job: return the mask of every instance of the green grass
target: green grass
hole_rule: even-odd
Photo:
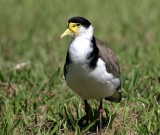
[[[108,44],[111,49],[116,53],[120,63],[121,68],[122,90],[124,98],[120,104],[116,104],[104,101],[104,109],[106,113],[106,118],[108,121],[103,130],[103,134],[120,134],[124,135],[129,134],[149,134],[156,135],[160,133],[160,42],[159,32],[160,28],[160,10],[159,12],[160,2],[157,0],[124,0],[118,1],[106,0],[96,1],[98,0],[87,1],[83,0],[79,1],[70,0],[66,1],[58,0],[38,0],[1,0],[0,3],[0,133],[5,135],[30,134],[84,134],[90,127],[90,132],[93,128],[95,121],[83,128],[78,126],[78,122],[85,114],[82,100],[71,91],[66,85],[63,76],[63,66],[67,49],[70,39],[66,38],[60,41],[60,36],[66,28],[68,18],[78,15],[88,18],[92,23],[95,29],[95,35]],[[98,104],[96,100],[91,100],[90,102],[94,115]]]

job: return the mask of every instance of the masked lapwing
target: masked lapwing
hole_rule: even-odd
[[[87,100],[92,99],[96,99],[100,101],[99,111],[100,121],[102,117],[102,99],[105,99],[113,102],[117,102],[117,103],[121,101],[121,91],[120,70],[117,58],[116,57],[112,50],[106,46],[103,42],[94,36],[94,31],[93,27],[90,22],[86,19],[82,17],[73,17],[68,20],[68,25],[66,31],[61,35],[61,39],[62,38],[68,35],[73,38],[70,44],[67,52],[66,61],[64,67],[64,74],[67,85],[75,92],[84,100],[86,114],[87,118],[86,121],[88,124],[89,112],[88,108],[89,106]]]

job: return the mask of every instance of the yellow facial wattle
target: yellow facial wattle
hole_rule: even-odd
[[[70,34],[70,33],[74,33],[72,34],[77,35],[78,31],[78,29],[80,26],[80,24],[74,23],[70,22],[72,23],[69,23],[68,27],[65,32],[61,35],[61,39],[62,38]]]

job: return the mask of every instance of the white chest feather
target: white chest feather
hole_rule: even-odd
[[[86,58],[88,53],[92,51],[92,49],[88,41],[82,41],[80,45],[74,41],[71,45],[69,51],[72,63],[69,66],[66,77],[66,81],[69,87],[84,99],[99,99],[110,96],[115,93],[116,88],[120,85],[120,81],[118,78],[114,78],[112,74],[108,73],[106,70],[105,63],[99,58],[97,62],[97,65],[95,69],[90,69],[87,63]]]
[[[73,62],[74,63],[76,64],[77,63],[81,64],[86,63],[86,58],[88,53],[89,53],[93,50],[91,46],[90,41],[87,39],[79,38],[77,38],[73,41],[72,42],[69,48],[69,53],[71,58]]]

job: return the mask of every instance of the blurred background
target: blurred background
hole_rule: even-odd
[[[63,77],[63,67],[68,46],[70,42],[70,37],[60,40],[60,36],[67,27],[68,19],[74,16],[82,16],[90,20],[94,28],[95,36],[102,40],[104,42],[115,52],[119,60],[121,68],[122,87],[123,95],[128,100],[120,105],[122,112],[126,104],[130,104],[133,108],[127,108],[134,114],[136,109],[145,116],[149,114],[155,116],[147,121],[153,121],[158,120],[154,113],[156,110],[159,118],[158,108],[160,100],[160,89],[159,85],[160,77],[160,4],[159,0],[120,0],[122,1],[103,0],[99,1],[95,0],[88,1],[84,0],[79,1],[73,0],[4,0],[0,0],[0,94],[1,100],[0,104],[5,106],[1,108],[0,118],[1,120],[0,125],[4,127],[6,123],[8,125],[7,129],[3,128],[0,131],[10,131],[21,127],[25,128],[33,122],[25,123],[26,127],[22,124],[25,119],[23,115],[19,118],[18,125],[10,113],[12,112],[15,117],[24,109],[23,106],[30,98],[31,104],[28,105],[29,110],[34,112],[34,106],[46,106],[46,102],[50,103],[51,109],[52,103],[59,102],[53,107],[56,108],[65,103],[64,98],[69,99],[75,95],[69,89],[65,84]],[[136,119],[141,121],[138,127],[135,123],[130,127],[124,124],[123,127],[124,131],[129,128],[132,132],[130,133],[140,133],[141,129],[147,127],[148,132],[153,132],[157,129],[159,129],[158,122],[148,125],[146,121],[142,122],[145,117],[141,118],[140,114],[137,119],[131,116],[131,119]],[[151,112],[145,112],[144,110],[152,106]],[[24,111],[27,118],[29,117],[31,113]],[[37,116],[41,116],[38,108],[37,110]],[[14,111],[13,106],[15,102],[17,103]],[[6,106],[10,106],[10,110],[6,110]],[[45,118],[42,123],[47,123]],[[6,121],[9,117],[12,121]],[[121,120],[117,122],[123,124]],[[45,102],[41,102],[43,98]],[[8,116],[4,115],[8,112]],[[130,114],[128,112],[127,118]]]
[[[159,24],[160,12],[158,8],[160,4],[157,0],[149,1],[136,1],[132,0],[129,2],[126,0],[119,2],[114,2],[110,0],[98,2],[95,0],[88,2],[84,0],[80,1],[52,0],[43,1],[29,0],[26,1],[22,0],[1,0],[0,3],[0,53],[0,68],[3,69],[25,61],[31,61],[35,65],[39,64],[43,66],[46,64],[56,68],[63,65],[66,52],[70,39],[59,40],[61,33],[66,29],[68,18],[75,16],[81,16],[85,17],[91,21],[95,29],[95,35],[105,42],[109,43],[110,47],[114,50],[120,59],[124,59],[119,63],[131,64],[129,63],[135,62],[135,64],[143,64],[140,62],[149,63],[152,59],[157,59],[157,64],[159,64],[158,60],[159,42]]]

